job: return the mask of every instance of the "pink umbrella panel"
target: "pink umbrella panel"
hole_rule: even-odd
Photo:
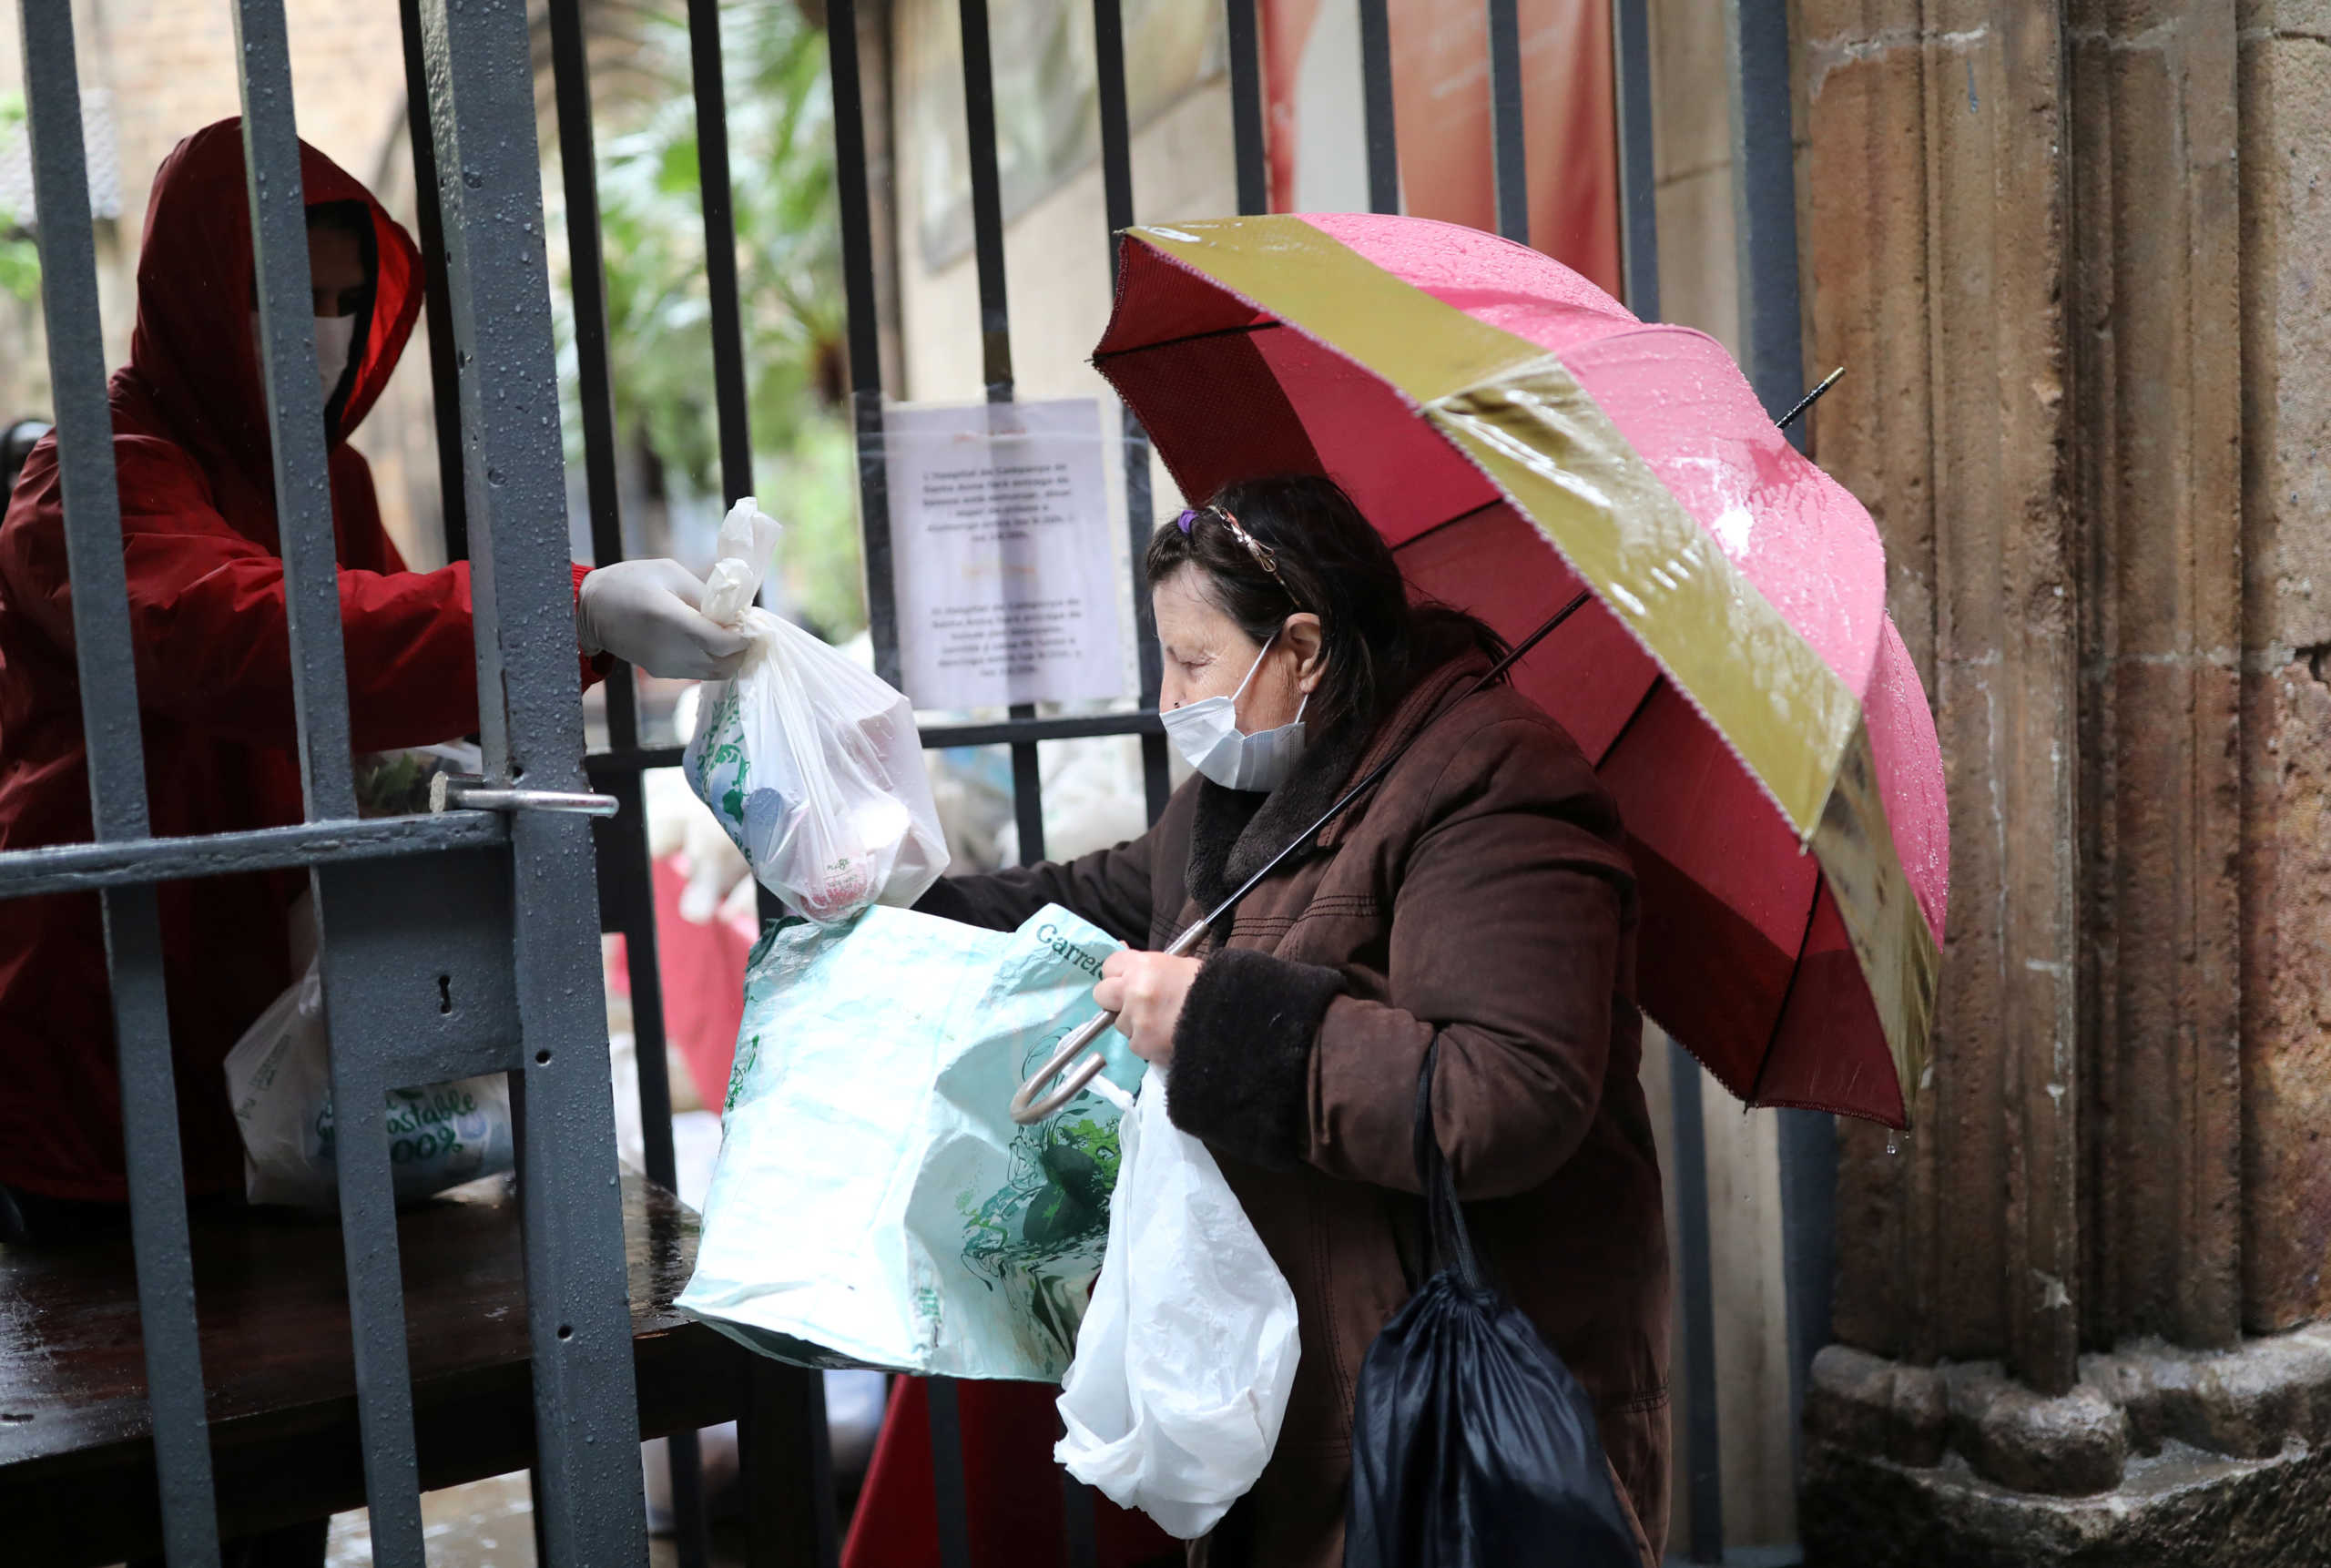
[[[1830,1109],[1901,1126],[1922,1065],[1949,872],[1939,748],[1919,678],[1883,610],[1884,560],[1874,525],[1854,498],[1786,443],[1721,346],[1696,331],[1642,323],[1602,291],[1542,254],[1475,231],[1419,219],[1341,215],[1229,219],[1128,231],[1115,313],[1094,359],[1146,428],[1186,496],[1201,499],[1232,478],[1315,472],[1336,477],[1384,534],[1419,592],[1469,609],[1516,641],[1585,585],[1594,599],[1516,667],[1514,683],[1565,726],[1620,800],[1633,840],[1641,895],[1638,989],[1644,1009],[1746,1102]]]

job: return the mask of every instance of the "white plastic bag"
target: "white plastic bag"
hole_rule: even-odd
[[[1296,1303],[1289,1288],[1204,1145],[1167,1120],[1166,1076],[1152,1065],[1135,1106],[1119,1124],[1121,1160],[1103,1266],[1057,1404],[1066,1431],[1054,1456],[1070,1472],[1124,1507],[1141,1509],[1176,1539],[1204,1536],[1258,1479],[1275,1447],[1288,1401],[1299,1350]]]
[[[702,610],[710,619],[745,630],[757,644],[736,677],[716,691],[683,756],[684,775],[768,887],[792,909],[822,925],[840,924],[876,902],[909,907],[944,872],[949,860],[911,706],[904,696],[814,636],[751,604],[779,530],[747,496],[732,509],[719,534],[720,560],[709,576]]]
[[[333,1109],[319,969],[310,962],[302,975],[248,1030],[224,1063],[230,1101],[245,1146],[248,1199],[331,1212],[338,1207]],[[392,1183],[398,1202],[412,1202],[466,1182],[514,1168],[514,1138],[505,1076],[496,1074],[422,1088],[389,1091],[386,1100]]]

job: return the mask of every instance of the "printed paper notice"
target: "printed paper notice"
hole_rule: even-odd
[[[961,709],[1023,703],[1107,699],[1123,694],[1121,584],[1115,567],[1099,405],[1092,399],[1023,403],[893,407],[885,413],[886,460],[903,672],[909,697],[920,709]]]

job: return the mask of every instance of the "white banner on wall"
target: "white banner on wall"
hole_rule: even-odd
[[[1098,700],[1123,696],[1121,583],[1115,562],[1099,403],[1092,398],[997,404],[893,406],[885,411],[885,447],[901,662],[907,693],[918,709],[962,709],[1023,703]]]

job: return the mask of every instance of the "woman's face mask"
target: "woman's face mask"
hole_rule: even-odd
[[[1306,743],[1302,715],[1308,698],[1282,659],[1274,664],[1271,655],[1282,634],[1275,633],[1243,667],[1232,650],[1252,646],[1227,616],[1185,571],[1158,585],[1152,600],[1167,667],[1162,697],[1167,706],[1161,716],[1168,738],[1193,769],[1225,788],[1267,792],[1293,773]],[[1240,728],[1239,711],[1242,702],[1259,726],[1251,733]],[[1233,670],[1238,671],[1236,687],[1223,689]]]
[[[317,316],[313,322],[318,372],[323,402],[328,405],[347,369],[352,350],[354,331],[359,318],[353,315]],[[259,313],[254,310],[249,317],[255,353],[263,367]]]
[[[364,305],[372,280],[362,242],[343,226],[311,222],[307,231],[317,369],[321,397],[327,408],[344,378],[352,357],[357,327],[365,319]],[[258,311],[253,309],[250,317],[255,358],[264,366]]]
[[[1237,727],[1237,706],[1276,641],[1276,635],[1265,645],[1234,694],[1202,698],[1162,713],[1161,719],[1169,738],[1194,769],[1224,788],[1251,791],[1271,791],[1291,775],[1302,753],[1305,738],[1302,712],[1308,705],[1308,692],[1298,702],[1296,718],[1288,724],[1249,734]]]

